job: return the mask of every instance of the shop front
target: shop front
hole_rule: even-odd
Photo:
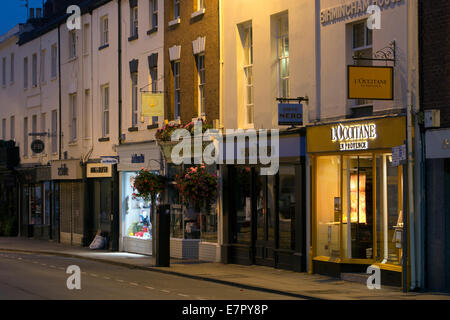
[[[302,272],[306,271],[305,220],[305,162],[306,148],[305,129],[288,132],[280,132],[279,143],[279,169],[275,175],[262,175],[262,167],[258,165],[230,165],[224,166],[224,179],[223,188],[224,196],[223,207],[224,213],[223,224],[224,232],[223,253],[222,262],[249,265],[255,264]]]
[[[18,166],[20,162],[19,147],[15,146],[15,141],[8,141],[0,140],[0,236],[18,236],[20,227],[19,224],[19,186],[17,173],[14,168]]]
[[[118,147],[119,163],[117,167],[119,174],[120,225],[119,250],[122,251],[147,255],[152,255],[153,249],[153,232],[154,212],[151,211],[152,205],[150,201],[145,201],[142,199],[133,197],[133,181],[138,172],[141,168],[145,168],[155,173],[161,173],[161,157],[159,149],[155,141],[143,143],[123,144]]]
[[[54,198],[56,199],[55,206],[59,212],[59,240],[61,243],[80,246],[86,245],[87,239],[85,233],[86,230],[85,225],[84,195],[85,185],[83,181],[83,172],[81,164],[81,160],[57,160],[51,162],[51,177],[54,182],[55,188]]]
[[[58,240],[59,222],[59,209],[57,193],[58,191],[58,186],[51,178],[51,166],[37,166],[35,167],[24,167],[18,169],[21,194],[20,197],[20,207],[21,235],[27,237],[33,237],[37,239]]]
[[[425,249],[426,253],[426,286],[429,290],[445,292],[450,292],[450,275],[447,270],[450,270],[450,164],[450,129],[446,128],[428,130],[425,132],[426,158],[425,166],[426,174],[426,186],[425,190],[426,204],[426,245]]]
[[[168,162],[167,167],[168,188],[166,200],[170,205],[171,210],[170,237],[170,255],[174,258],[187,259],[216,262],[220,261],[220,247],[218,241],[218,226],[220,214],[221,192],[217,192],[217,198],[215,202],[211,204],[211,208],[207,210],[204,208],[197,210],[184,204],[176,186],[176,175],[181,175],[186,169],[196,166],[187,164],[177,165]],[[209,174],[214,174],[218,177],[220,182],[221,173],[218,165],[213,164],[204,166]]]
[[[339,277],[343,273],[365,273],[368,266],[375,265],[381,269],[382,282],[400,286],[402,277],[403,229],[403,167],[393,155],[392,148],[404,145],[406,138],[406,117],[385,117],[381,118],[339,122],[330,124],[307,127],[307,148],[311,166],[311,184],[312,272]]]
[[[103,249],[109,249],[113,251],[118,251],[119,224],[118,203],[118,182],[116,165],[108,163],[94,162],[92,163],[86,163],[86,172],[87,186],[85,195],[87,208],[86,223],[86,244],[90,244],[98,233],[106,239],[106,247]]]

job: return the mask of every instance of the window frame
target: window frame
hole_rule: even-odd
[[[253,30],[252,23],[250,22],[242,26],[242,30],[244,38],[243,45],[243,54],[244,56],[242,68],[243,72],[244,88],[244,95],[245,117],[245,121],[246,125],[254,125],[254,90],[253,63],[254,65],[253,57]],[[251,101],[248,99],[251,95]],[[249,116],[250,112],[252,116]],[[249,84],[249,79],[251,81]]]
[[[58,149],[58,138],[57,134],[58,126],[58,115],[57,110],[52,110],[52,118],[51,145],[52,145],[51,148],[52,153],[57,153]]]
[[[6,73],[7,59],[8,58],[4,57],[2,59],[2,86],[5,87],[6,87]]]
[[[139,32],[138,25],[138,5],[136,4],[135,6],[131,7],[130,8],[130,37],[138,37],[138,30]]]
[[[150,22],[150,26],[151,30],[157,29],[158,27],[158,0],[149,0],[149,7],[150,13],[149,11]]]
[[[75,59],[77,56],[76,49],[77,43],[76,34],[76,30],[70,30],[68,34],[69,34],[69,42],[68,40],[69,46],[69,59]]]
[[[196,56],[197,64],[198,87],[198,114],[200,118],[206,114],[206,103],[205,94],[206,76],[205,57],[205,53],[201,53]]]
[[[77,108],[77,95],[78,94],[74,93],[69,95],[69,112],[70,116],[69,120],[70,126],[70,143],[73,143],[77,141],[78,137],[78,133]]]
[[[172,62],[173,84],[174,92],[174,118],[175,120],[181,116],[181,98],[180,77],[180,60],[176,60]]]
[[[24,157],[27,157],[28,155],[28,147],[29,149],[28,142],[28,117],[24,117],[24,137],[23,135],[24,141],[24,145],[23,152]]]
[[[278,68],[279,78],[278,76],[279,84],[279,97],[284,98],[290,98],[290,72],[289,37],[289,17],[287,13],[278,18],[277,43]],[[286,75],[283,75],[283,62],[285,63],[286,69]],[[287,23],[287,28],[283,28],[283,23]],[[286,52],[286,39],[287,41],[287,55]],[[283,32],[285,29],[286,33]]]
[[[158,91],[158,68],[159,67],[155,66],[149,69],[151,84],[152,93],[157,93]]]
[[[176,20],[180,18],[181,12],[180,14],[181,8],[180,0],[173,0],[173,20]]]
[[[6,140],[6,118],[3,118],[2,121],[2,140]]]
[[[37,87],[38,83],[37,66],[37,55],[35,52],[32,56],[32,87]]]
[[[109,45],[109,20],[108,15],[105,15],[100,18],[100,46],[105,46]]]
[[[28,63],[28,57],[24,57],[24,89],[28,89],[29,84]]]
[[[45,67],[46,53],[46,49],[42,49],[44,50],[41,50],[40,63],[40,82],[43,83],[45,82]]]
[[[131,106],[132,124],[132,128],[133,128],[137,127],[139,120],[138,96],[138,89],[139,91],[138,84],[138,72],[134,72],[130,74],[131,78]]]
[[[110,89],[109,84],[106,84],[101,87],[101,92],[102,92],[101,96],[102,102],[101,100],[102,106],[102,138],[106,138],[109,136],[110,132],[109,114],[110,108]]]
[[[15,140],[15,117],[13,114],[10,118],[10,140]]]
[[[57,45],[56,43],[52,45],[51,50],[51,78],[54,79],[57,77],[57,69],[58,61],[57,63],[58,55],[57,49]]]

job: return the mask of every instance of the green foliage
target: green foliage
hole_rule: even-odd
[[[199,212],[204,206],[209,213],[211,205],[216,198],[217,197],[218,181],[216,174],[212,174],[208,172],[203,164],[201,166],[188,168],[180,175],[176,176],[177,187],[183,199],[183,202],[188,206],[193,204],[195,209]]]

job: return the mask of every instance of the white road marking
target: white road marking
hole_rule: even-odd
[[[106,277],[103,277],[103,279],[110,280],[112,278],[108,277],[104,276]]]
[[[133,282],[129,282],[129,284],[134,286],[138,286],[138,284]]]
[[[166,293],[170,293],[170,291],[162,289],[163,290],[159,290]]]
[[[179,296],[185,297],[189,297],[189,295],[178,293]]]
[[[97,276],[99,275],[95,274],[91,273],[93,274],[89,274],[94,277],[99,277]]]
[[[122,283],[124,282],[124,280],[118,279],[115,280]]]
[[[152,290],[155,288],[149,286],[145,286],[145,288]]]
[[[47,264],[41,263],[42,266],[47,266]]]

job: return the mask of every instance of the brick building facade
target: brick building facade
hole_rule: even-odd
[[[165,26],[164,44],[165,52],[165,72],[166,112],[168,120],[175,120],[179,115],[183,124],[201,115],[200,104],[201,97],[199,85],[200,80],[198,55],[204,55],[204,60],[200,63],[204,63],[204,113],[208,123],[212,124],[213,120],[219,119],[220,110],[219,105],[220,93],[219,72],[220,68],[219,59],[220,54],[219,37],[219,0],[197,1],[184,1],[164,0]],[[179,68],[179,113],[176,112],[174,68]],[[204,3],[204,8],[198,8],[199,3]],[[174,65],[179,62],[178,67]]]
[[[426,197],[425,240],[425,285],[427,289],[435,291],[450,291],[450,128],[450,85],[449,81],[450,71],[450,44],[449,40],[450,4],[449,0],[438,0],[432,1],[420,0],[419,4],[420,74],[420,86],[421,106],[423,111],[434,109],[440,110],[440,128],[424,128],[426,158],[424,171],[426,178],[426,184],[425,193]]]
[[[441,127],[450,127],[450,46],[449,36],[450,30],[449,24],[450,20],[450,2],[447,0],[436,0],[432,1],[420,0],[420,33],[419,37],[420,41],[421,61],[420,65],[421,83],[421,104],[424,110],[433,109],[440,109],[441,115]]]

